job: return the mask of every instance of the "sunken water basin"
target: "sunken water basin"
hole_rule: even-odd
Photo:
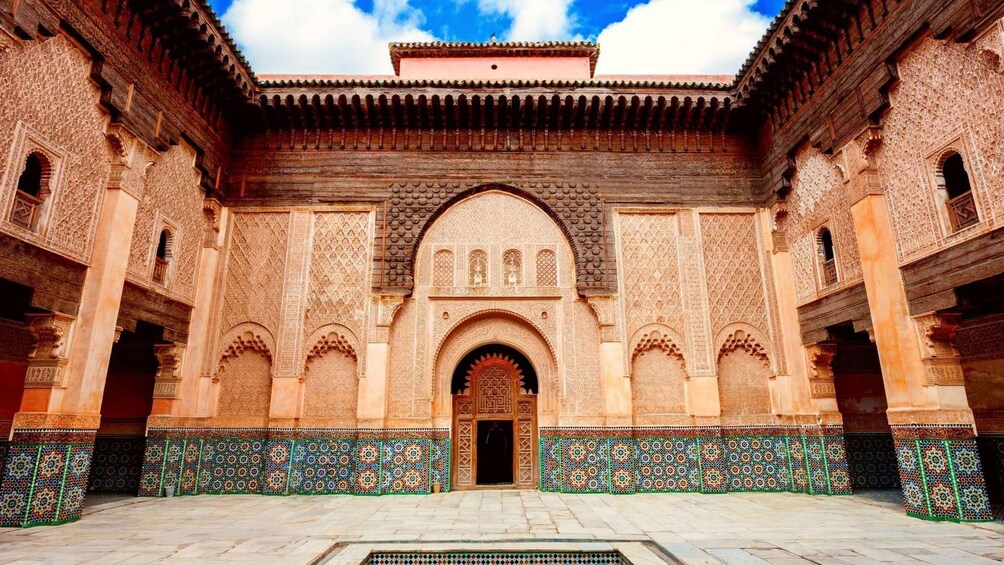
[[[551,551],[471,551],[441,552],[405,551],[401,552],[385,551],[375,551],[364,561],[364,565],[567,565],[631,565],[618,551],[573,552]]]

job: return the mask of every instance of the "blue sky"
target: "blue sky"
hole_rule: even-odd
[[[354,0],[209,0],[258,73],[322,74],[390,74],[386,45],[387,41],[486,41],[494,32],[500,40],[564,40],[583,39],[601,42],[600,74],[734,74],[771,21],[783,7],[784,0]]]

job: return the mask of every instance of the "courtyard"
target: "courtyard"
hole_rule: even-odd
[[[427,496],[309,496],[277,497],[236,495],[163,498],[92,497],[86,505],[82,521],[55,527],[0,530],[0,563],[120,564],[159,563],[361,563],[372,550],[619,551],[633,563],[887,563],[978,564],[1004,561],[1004,525],[998,523],[962,524],[926,521],[905,516],[892,493],[845,496],[808,496],[793,494],[640,494],[632,496],[556,494],[514,490],[458,492]]]

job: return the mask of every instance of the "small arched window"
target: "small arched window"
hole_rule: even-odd
[[[508,250],[503,255],[503,286],[515,287],[522,284],[522,260],[521,253],[516,250]]]
[[[165,228],[160,232],[157,247],[153,275],[154,282],[163,285],[167,285],[171,256],[171,249],[173,241],[173,235],[170,230]]]
[[[558,285],[557,278],[557,264],[555,252],[548,249],[538,251],[536,268],[537,272],[537,287],[555,287]]]
[[[488,258],[486,253],[481,250],[475,250],[470,253],[469,258],[469,286],[474,287],[483,287],[487,286],[488,280]]]
[[[452,287],[454,284],[454,256],[452,252],[444,249],[436,252],[434,256],[433,267],[433,286],[438,287]]]
[[[835,252],[832,234],[829,229],[824,227],[817,232],[817,238],[820,278],[823,288],[828,287],[838,282],[838,276],[835,257]]]
[[[50,193],[49,180],[51,173],[51,169],[48,159],[38,151],[27,154],[24,165],[18,179],[13,207],[10,216],[10,222],[29,230],[38,232],[43,219],[46,200]]]
[[[971,180],[962,155],[958,152],[952,151],[947,153],[942,157],[937,173],[937,183],[944,199],[950,227],[953,232],[980,222],[975,201],[973,197]]]

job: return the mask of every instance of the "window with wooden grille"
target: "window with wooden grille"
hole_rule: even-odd
[[[817,232],[818,257],[819,263],[819,279],[821,288],[826,288],[838,283],[838,275],[833,238],[829,229],[824,227]]]
[[[170,265],[172,251],[173,235],[169,229],[165,228],[160,231],[154,263],[153,275],[152,277],[154,282],[161,285],[167,286],[169,277]]]
[[[948,224],[951,231],[955,232],[976,224],[980,221],[974,197],[970,177],[963,157],[958,151],[948,151],[940,160],[936,178],[938,188],[945,203],[945,209],[948,219]]]
[[[38,233],[40,229],[45,202],[50,194],[49,181],[51,174],[51,165],[45,155],[36,151],[27,155],[17,183],[14,200],[9,217],[10,222],[23,228]]]

